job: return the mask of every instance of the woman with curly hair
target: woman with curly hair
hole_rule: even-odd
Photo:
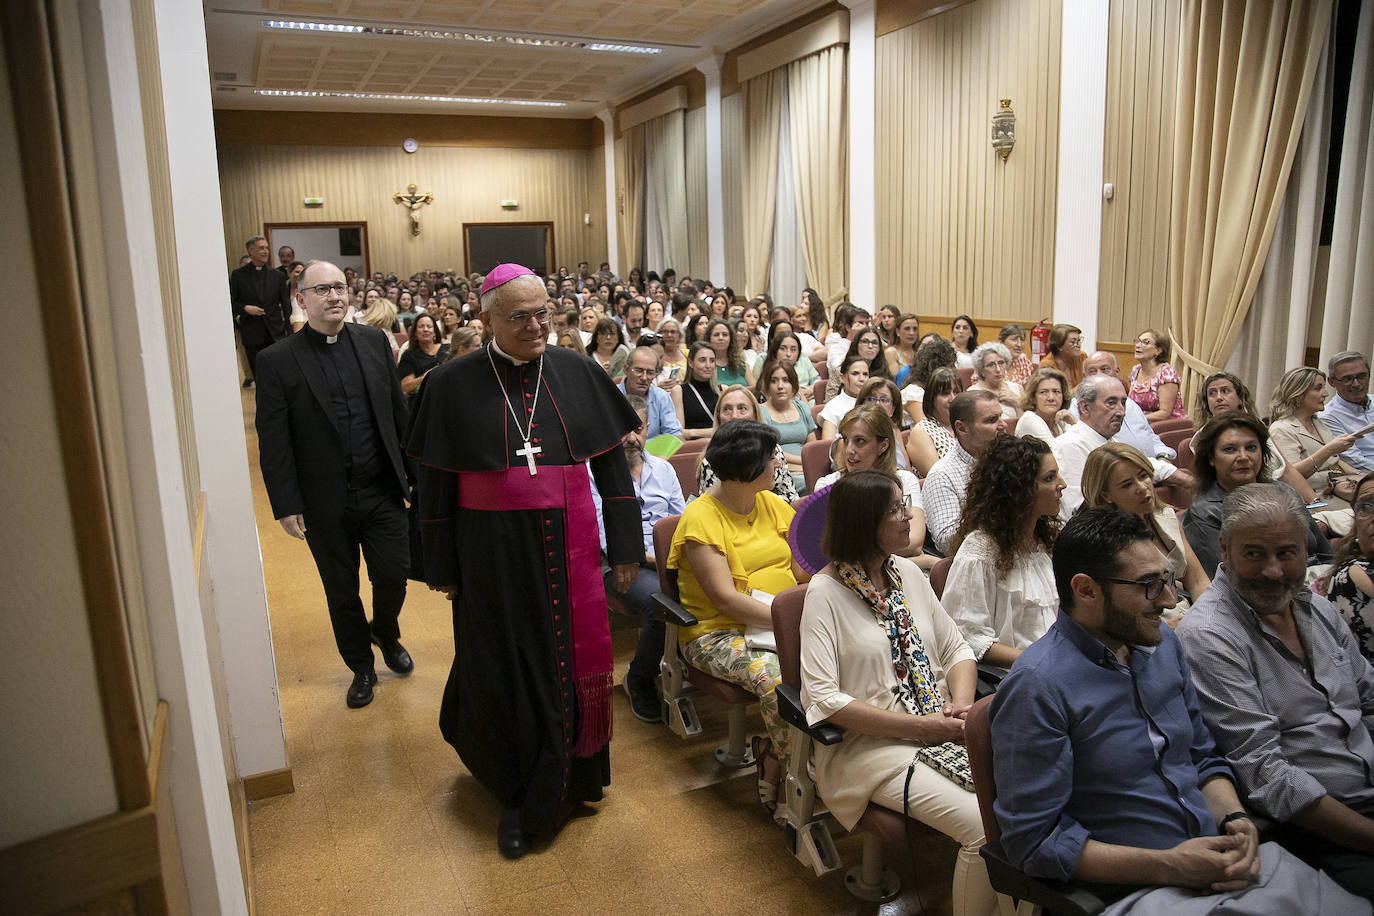
[[[974,467],[970,478],[959,528],[950,543],[953,560],[941,602],[950,610],[977,659],[1006,668],[1053,624],[1058,610],[1058,599],[1050,555],[1060,527],[1060,496],[1066,486],[1048,444],[1037,438],[999,435]]]

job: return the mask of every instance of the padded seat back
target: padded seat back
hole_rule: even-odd
[[[987,696],[976,702],[965,719],[964,736],[987,843],[994,843],[1000,841],[1000,828],[993,810],[993,804],[997,796],[994,774],[988,709],[995,696]]]
[[[661,519],[654,524],[652,533],[654,553],[659,580],[659,590],[675,601],[678,600],[677,573],[667,567],[667,560],[675,530],[681,515],[671,515]]]
[[[803,444],[801,452],[801,460],[805,486],[808,492],[813,491],[816,481],[831,471],[830,451],[834,440],[833,439],[812,440]]]

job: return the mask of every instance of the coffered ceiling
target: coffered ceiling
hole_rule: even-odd
[[[225,0],[204,5],[214,107],[586,117],[659,81],[793,19],[826,0],[264,0]]]

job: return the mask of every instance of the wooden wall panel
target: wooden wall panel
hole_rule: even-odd
[[[236,268],[245,240],[261,232],[264,222],[327,221],[367,221],[372,269],[407,275],[424,268],[463,268],[462,222],[551,220],[555,223],[556,263],[572,267],[583,258],[595,264],[607,258],[604,218],[604,180],[599,157],[589,150],[423,148],[412,156],[395,147],[313,147],[222,144],[219,149],[227,266]],[[391,198],[413,181],[420,193],[433,192],[434,202],[422,211],[422,234],[412,237],[407,211]],[[307,208],[301,203],[304,196],[324,197],[323,207]],[[502,210],[500,200],[518,199],[518,210]],[[583,223],[585,214],[593,215],[590,225]]]
[[[877,302],[896,302],[905,312],[998,315],[1011,312],[1049,316],[1052,304],[1057,173],[1060,28],[1061,5],[1055,0],[977,0],[877,38]],[[1016,117],[1016,147],[1004,164],[990,147],[990,120],[1001,98],[1010,98]]]
[[[1167,288],[1177,56],[1182,0],[1116,0],[1110,4],[1104,160],[1104,181],[1114,184],[1113,200],[1103,202],[1103,211],[1097,335],[1103,340],[1131,341],[1142,328],[1167,326]]]

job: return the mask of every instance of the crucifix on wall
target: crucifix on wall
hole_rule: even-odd
[[[433,203],[433,193],[417,194],[417,184],[412,183],[407,185],[407,193],[397,192],[393,193],[393,201],[407,206],[411,222],[411,229],[412,235],[418,236],[421,230],[420,223],[421,207]]]

